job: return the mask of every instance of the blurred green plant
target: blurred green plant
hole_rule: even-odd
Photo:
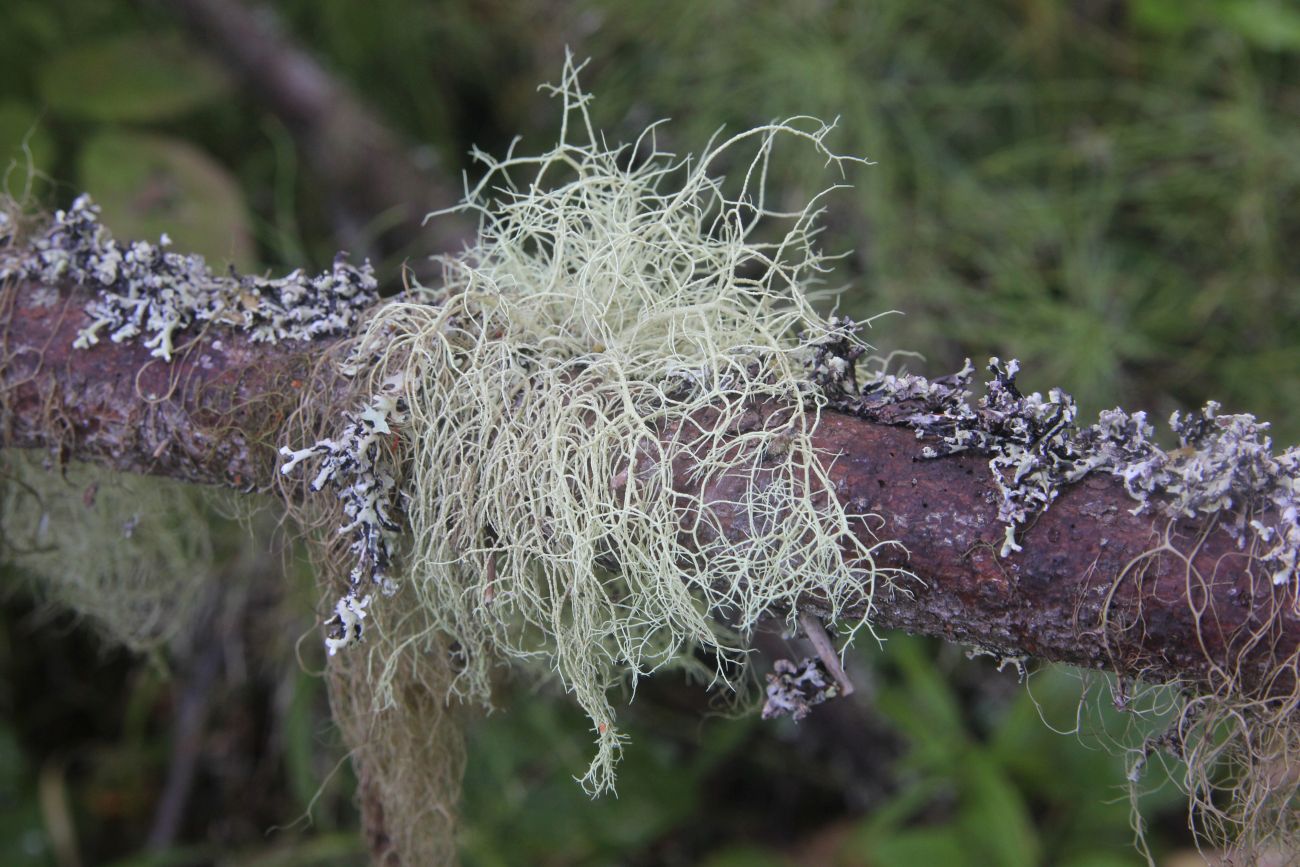
[[[878,706],[912,742],[899,767],[904,783],[892,803],[863,821],[849,846],[868,857],[842,862],[887,867],[919,863],[962,865],[1001,865],[1141,863],[1133,845],[1130,804],[1124,785],[1125,765],[1112,740],[1134,723],[1110,706],[1082,706],[1092,692],[1084,688],[1080,672],[1055,665],[1030,674],[1027,684],[972,719],[946,676],[932,662],[931,644],[909,637],[890,640],[884,663],[895,668],[900,678],[879,694]],[[1140,809],[1149,817],[1177,807],[1182,797],[1170,786],[1142,795]],[[948,854],[933,861],[921,857],[921,851],[934,846],[947,847]]]
[[[252,238],[243,196],[231,174],[201,150],[177,137],[117,130],[98,133],[84,143],[78,157],[78,175],[102,209],[102,218],[118,237],[155,239],[167,233],[177,250],[202,254],[211,262],[227,262],[246,274],[257,270]]]
[[[39,95],[51,112],[61,117],[115,122],[160,121],[183,115],[228,93],[229,83],[222,69],[203,54],[195,51],[180,35],[142,31],[68,47],[53,55],[39,67]]]
[[[0,723],[0,862],[18,867],[50,864],[50,843],[41,819],[34,777],[15,734],[7,723]]]
[[[597,116],[633,127],[645,117],[673,116],[667,135],[691,144],[723,124],[738,128],[795,110],[840,119],[842,148],[877,161],[858,175],[854,193],[832,200],[828,249],[856,249],[845,278],[857,286],[842,302],[852,312],[902,310],[877,334],[883,348],[921,351],[935,370],[956,369],[963,356],[1019,355],[1036,386],[1063,385],[1093,411],[1118,404],[1165,412],[1215,397],[1271,420],[1284,443],[1300,438],[1300,301],[1294,280],[1300,271],[1300,212],[1289,205],[1300,190],[1300,47],[1292,35],[1299,12],[1283,3],[1171,3],[952,2],[694,3],[643,4],[612,0],[585,4],[600,24],[580,49],[596,55]],[[807,181],[789,165],[774,186],[798,191]]]
[[[745,844],[720,848],[705,862],[711,867],[747,863],[794,865],[812,863],[848,867],[909,867],[916,864],[968,867],[1053,864],[1071,867],[1106,867],[1144,863],[1133,847],[1129,799],[1123,788],[1123,757],[1104,749],[1114,732],[1126,729],[1132,723],[1112,708],[1081,709],[1080,673],[1052,665],[1031,674],[1027,684],[1007,691],[1005,684],[1015,673],[994,674],[988,661],[969,662],[949,654],[935,654],[935,642],[893,635],[877,662],[882,685],[873,702],[910,741],[896,765],[899,787],[888,800],[860,818],[836,823],[800,844],[778,852]],[[1002,678],[1001,698],[973,708],[953,684],[975,677],[988,695],[989,677]],[[1170,787],[1143,794],[1141,807],[1148,816],[1176,811],[1182,797]],[[1072,737],[1049,727],[1059,723],[1072,730],[1082,721],[1083,725]],[[1153,840],[1159,852],[1169,844]]]

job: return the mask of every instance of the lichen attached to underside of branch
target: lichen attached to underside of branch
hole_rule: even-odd
[[[300,450],[280,449],[286,460],[280,470],[285,475],[292,473],[301,461],[318,458],[319,467],[308,488],[316,493],[328,486],[336,492],[348,523],[336,530],[351,541],[347,551],[356,559],[348,578],[348,591],[335,602],[332,616],[326,623],[328,633],[325,641],[329,656],[362,639],[373,588],[390,597],[399,589],[392,575],[399,532],[399,492],[389,456],[381,448],[382,438],[394,435],[393,428],[406,419],[399,407],[401,400],[396,393],[401,381],[389,381],[382,392],[358,413],[344,415],[347,423],[338,438],[327,438]]]
[[[44,282],[51,286],[73,284],[92,290],[93,296],[85,305],[92,322],[80,332],[75,345],[84,348],[98,343],[103,332],[115,343],[139,338],[159,358],[171,360],[177,334],[202,323],[220,323],[240,330],[255,342],[301,341],[353,332],[359,321],[359,314],[377,300],[377,284],[368,261],[355,268],[340,253],[330,270],[311,277],[299,269],[282,278],[214,273],[200,255],[169,252],[170,239],[164,234],[156,244],[143,241],[117,242],[99,218],[99,208],[83,193],[65,210],[58,210],[42,232],[22,244],[12,244],[0,256],[0,281],[13,278]],[[14,220],[8,214],[0,228],[0,243],[13,233]]]
[[[57,466],[46,455],[9,449],[0,452],[0,561],[18,568],[38,600],[75,613],[108,639],[140,652],[156,648],[188,626],[204,597],[203,587],[214,573],[211,534],[201,492],[193,487],[169,480],[117,474],[84,464]]]
[[[554,671],[590,717],[599,750],[582,782],[594,793],[610,789],[623,741],[607,693],[667,665],[700,667],[699,658],[715,660],[708,676],[734,686],[748,651],[747,636],[765,615],[795,617],[800,599],[818,597],[832,620],[856,609],[849,631],[868,622],[874,592],[904,576],[875,562],[888,539],[868,541],[881,522],[828,496],[830,456],[815,453],[811,436],[826,401],[812,374],[814,344],[836,334],[861,355],[868,347],[811,305],[827,260],[813,245],[820,197],[793,212],[777,212],[764,192],[765,167],[778,140],[804,144],[834,167],[844,163],[824,145],[830,127],[805,117],[771,124],[714,143],[698,158],[679,158],[658,148],[654,127],[631,146],[609,148],[591,126],[572,64],[556,92],[564,104],[561,144],[538,157],[481,158],[488,172],[460,209],[480,216],[479,241],[462,254],[442,258],[443,286],[416,290],[377,310],[353,348],[351,364],[376,399],[394,382],[393,442],[367,438],[362,462],[400,479],[408,532],[400,598],[417,601],[458,650],[455,694],[487,703],[491,670],[502,659],[533,660]],[[740,472],[752,478],[741,502],[708,502],[700,492],[719,474]],[[356,572],[335,613],[380,603]],[[721,516],[738,510],[749,516],[749,538],[738,542],[720,531]],[[693,465],[692,490],[682,490],[674,476],[683,460]],[[359,479],[347,477],[336,488],[342,498],[356,494]],[[789,408],[764,420],[753,408],[764,403]],[[285,452],[295,462],[308,453],[293,447]]]
[[[1222,415],[1217,404],[1170,419],[1178,448],[1161,449],[1144,414],[1112,410],[1084,429],[1068,393],[1021,393],[1016,362],[991,361],[986,396],[971,402],[972,367],[936,380],[886,371],[850,320],[820,315],[810,304],[827,261],[813,245],[819,197],[794,213],[777,213],[763,194],[764,171],[776,140],[800,141],[834,166],[842,162],[825,147],[826,126],[801,117],[714,143],[700,159],[679,159],[658,149],[653,128],[632,146],[610,149],[590,126],[572,67],[557,91],[566,104],[561,145],[539,157],[482,158],[488,172],[459,210],[481,218],[479,242],[459,256],[442,257],[443,285],[415,289],[362,320],[376,288],[368,266],[274,279],[216,275],[200,260],[152,244],[114,242],[84,196],[21,245],[11,216],[0,212],[0,277],[84,285],[94,292],[78,345],[139,340],[165,361],[179,353],[177,335],[211,325],[234,327],[255,341],[301,340],[363,328],[351,347],[349,404],[303,408],[332,422],[322,438],[300,437],[284,450],[287,474],[312,463],[310,488],[337,494],[351,569],[328,624],[335,669],[365,679],[342,724],[382,748],[385,782],[414,811],[436,801],[410,782],[456,775],[430,772],[433,715],[443,714],[447,693],[488,702],[490,669],[500,660],[531,660],[554,672],[590,715],[599,750],[583,782],[594,792],[608,789],[622,741],[608,692],[668,665],[692,666],[719,681],[735,680],[760,616],[794,616],[796,603],[815,595],[834,619],[852,608],[849,630],[869,622],[875,592],[911,577],[876,565],[890,538],[872,535],[884,522],[828,493],[831,456],[814,450],[812,434],[827,407],[913,428],[920,461],[965,451],[987,455],[1006,536],[1000,556],[1014,557],[1025,529],[1071,484],[1094,472],[1120,478],[1139,512],[1225,525],[1274,588],[1297,599],[1299,450],[1273,454],[1265,425],[1246,415]],[[1188,685],[1179,718],[1159,742],[1188,764],[1186,783],[1203,811],[1250,830],[1268,821],[1276,838],[1295,843],[1295,779],[1275,773],[1294,758],[1296,696],[1277,692],[1264,700],[1238,689],[1232,660],[1215,660],[1212,686]],[[1210,775],[1226,755],[1238,780],[1234,807],[1217,814]],[[710,479],[741,474],[751,482],[733,501],[707,500]],[[1277,661],[1274,683],[1297,684],[1295,655]],[[747,523],[743,542],[720,529],[739,514]],[[1189,588],[1206,586],[1189,561]],[[1151,555],[1183,556],[1166,545]]]

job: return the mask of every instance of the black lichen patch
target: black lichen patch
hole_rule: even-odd
[[[813,338],[810,348],[810,357],[806,364],[809,379],[824,393],[832,397],[857,394],[857,361],[866,353],[866,346],[857,335],[862,325],[848,317],[830,316],[822,335],[804,335]]]
[[[361,311],[377,299],[377,284],[368,261],[355,268],[340,253],[330,270],[311,277],[297,270],[282,278],[213,273],[201,256],[167,252],[170,240],[164,235],[157,244],[140,241],[124,244],[115,240],[99,219],[99,208],[84,194],[66,210],[58,210],[50,224],[24,248],[0,264],[0,280],[13,277],[49,283],[74,283],[94,290],[96,296],[85,306],[93,322],[79,333],[75,345],[81,349],[97,343],[104,332],[114,343],[140,338],[153,354],[169,361],[174,350],[174,335],[200,322],[222,323],[244,331],[254,341],[306,340],[351,332]],[[12,219],[0,224],[0,239],[11,233]]]
[[[394,558],[395,539],[401,528],[397,520],[399,495],[397,483],[385,457],[382,440],[393,433],[390,426],[404,419],[400,399],[394,394],[396,383],[390,383],[390,388],[374,397],[372,403],[356,415],[344,413],[347,424],[338,438],[326,438],[302,450],[280,449],[287,461],[280,467],[283,474],[290,474],[301,461],[320,457],[319,469],[309,488],[317,492],[329,486],[337,493],[349,522],[336,531],[351,538],[350,553],[356,558],[346,593],[336,601],[333,615],[325,624],[327,631],[326,645],[330,656],[362,638],[372,588],[377,587],[385,595],[392,595],[398,587],[390,576]]]

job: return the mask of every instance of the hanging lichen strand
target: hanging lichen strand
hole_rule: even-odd
[[[6,448],[0,451],[0,562],[17,566],[38,600],[75,612],[109,640],[141,652],[156,648],[192,623],[193,614],[202,602],[204,584],[214,575],[210,517],[204,510],[201,491],[174,481],[114,473],[84,464],[54,465],[47,455]]]
[[[694,161],[658,151],[653,128],[633,146],[609,149],[590,127],[571,64],[560,87],[565,119],[560,146],[538,157],[493,160],[462,208],[481,215],[479,242],[461,255],[442,259],[446,280],[378,309],[351,345],[352,413],[340,412],[333,387],[307,388],[294,430],[327,420],[329,437],[284,453],[286,474],[311,463],[311,489],[331,488],[341,501],[331,523],[351,558],[319,556],[349,574],[328,626],[330,652],[366,642],[331,665],[339,722],[365,759],[399,848],[414,863],[436,863],[448,849],[461,756],[448,693],[488,702],[490,668],[501,659],[532,660],[554,670],[591,716],[600,747],[584,781],[593,792],[609,788],[622,741],[607,692],[666,665],[712,662],[721,681],[738,676],[751,628],[767,612],[790,617],[803,594],[819,598],[835,618],[849,606],[870,617],[873,592],[904,575],[877,567],[879,520],[849,511],[826,488],[833,455],[815,453],[810,434],[825,408],[913,428],[921,461],[967,450],[987,455],[1003,535],[1000,557],[1016,558],[1021,535],[1067,486],[1096,471],[1116,475],[1134,499],[1133,513],[1153,515],[1153,547],[1128,563],[1112,582],[1141,581],[1148,562],[1168,556],[1187,565],[1187,602],[1200,632],[1204,592],[1221,577],[1203,574],[1172,538],[1185,530],[1226,526],[1278,606],[1225,656],[1202,644],[1209,667],[1199,679],[1158,691],[1156,715],[1173,722],[1134,751],[1131,780],[1165,753],[1184,763],[1181,784],[1192,793],[1192,822],[1207,839],[1267,851],[1300,852],[1300,778],[1292,772],[1300,739],[1300,652],[1274,642],[1278,612],[1300,606],[1300,449],[1273,454],[1264,424],[1247,415],[1220,415],[1217,403],[1170,420],[1179,448],[1160,449],[1143,414],[1112,410],[1080,430],[1074,401],[1060,389],[1024,395],[1017,386],[1018,364],[993,361],[986,396],[971,403],[971,366],[940,380],[890,372],[869,358],[854,322],[816,315],[808,302],[826,261],[814,247],[816,203],[789,213],[767,206],[763,188],[769,154],[783,138],[836,166],[818,122],[795,118],[728,138]],[[87,286],[89,323],[74,344],[138,341],[169,362],[210,322],[263,342],[350,333],[374,295],[374,278],[339,261],[327,275],[274,279],[214,275],[201,261],[145,243],[115,243],[83,196],[38,235],[20,234],[16,211],[0,210],[0,279],[30,279],[35,305],[61,304],[56,284]],[[138,647],[159,641],[185,602],[187,547],[152,550],[185,513],[164,496],[155,507],[157,533],[106,508],[93,534],[73,528],[70,560],[41,557],[52,597],[85,611]],[[26,489],[2,488],[6,553],[43,555],[49,514],[108,495],[89,485],[58,507],[23,476],[32,463],[0,473]],[[770,709],[799,712],[829,694],[826,680],[778,669]],[[137,552],[84,575],[67,571],[90,549],[83,538],[125,538]],[[746,493],[727,503],[701,495],[722,474],[748,478]],[[1106,640],[1146,626],[1143,620],[1106,621],[1092,627]],[[743,543],[721,532],[727,522],[743,524]]]
[[[897,575],[874,567],[875,545],[862,543],[872,516],[852,513],[827,494],[826,455],[815,454],[809,437],[825,399],[807,372],[817,343],[845,329],[815,312],[809,300],[826,260],[812,245],[817,208],[779,213],[764,197],[765,168],[776,141],[802,141],[834,167],[842,162],[824,146],[827,125],[801,118],[754,129],[713,145],[696,161],[659,151],[653,127],[632,146],[609,148],[591,127],[572,63],[555,92],[564,102],[561,144],[541,156],[483,160],[488,172],[462,205],[482,218],[476,246],[443,262],[444,282],[437,290],[418,289],[378,310],[355,345],[352,364],[364,373],[372,409],[348,422],[362,451],[334,455],[341,472],[329,476],[345,500],[381,486],[386,454],[401,482],[410,539],[398,605],[421,605],[458,649],[454,694],[487,703],[491,668],[504,658],[539,660],[555,672],[591,718],[599,750],[582,782],[592,793],[610,789],[623,741],[607,693],[669,664],[690,664],[699,650],[716,660],[716,678],[728,681],[746,655],[746,636],[764,614],[794,617],[796,601],[811,593],[824,600],[832,620],[851,604],[870,613],[872,592]],[[336,610],[332,648],[354,638],[384,576],[364,542],[370,528],[352,525],[360,569]],[[688,456],[701,483],[718,473],[744,471],[755,479],[743,503],[710,504],[673,491],[673,461]],[[751,516],[752,537],[740,545],[715,532],[714,508],[741,509]],[[770,424],[754,423],[754,406],[767,401],[787,408]],[[393,431],[396,442],[359,427],[367,416]],[[377,511],[362,508],[377,533],[385,532]],[[729,181],[716,174],[723,162],[740,176]],[[292,465],[308,454],[286,450]]]

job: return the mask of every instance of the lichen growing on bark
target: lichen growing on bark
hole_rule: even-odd
[[[1292,588],[1300,605],[1297,562],[1300,557],[1300,448],[1293,447],[1274,455],[1267,424],[1248,414],[1221,415],[1219,403],[1211,401],[1198,411],[1173,413],[1168,424],[1179,445],[1169,452],[1159,446],[1145,413],[1113,409],[1101,412],[1097,423],[1080,429],[1074,399],[1061,389],[1023,394],[1017,384],[1020,363],[993,358],[987,366],[992,375],[979,402],[972,403],[970,385],[974,370],[969,361],[958,374],[933,380],[916,375],[875,371],[858,391],[841,389],[833,397],[837,406],[874,419],[910,426],[927,440],[918,453],[925,460],[969,450],[989,454],[990,475],[999,492],[999,517],[1007,527],[1001,557],[1019,550],[1015,535],[1032,517],[1047,509],[1065,487],[1096,471],[1119,477],[1135,503],[1133,513],[1161,511],[1172,519],[1226,515],[1228,529],[1244,550],[1249,544],[1259,566],[1268,570],[1273,584]]]
[[[138,339],[156,356],[170,361],[177,334],[202,323],[221,323],[243,330],[253,341],[308,340],[323,336],[349,333],[357,324],[360,312],[377,300],[377,285],[368,262],[354,268],[341,253],[329,271],[310,277],[299,269],[282,278],[215,274],[200,255],[169,252],[170,241],[165,234],[157,244],[141,241],[118,243],[99,219],[99,209],[87,195],[81,195],[65,210],[58,210],[43,231],[22,248],[22,255],[0,257],[0,279],[21,278],[53,284],[73,283],[94,291],[85,308],[93,321],[77,336],[77,347],[93,346],[104,333],[114,342]],[[14,221],[7,217],[0,234]]]
[[[328,486],[337,493],[347,523],[336,531],[350,539],[349,554],[355,558],[345,593],[336,600],[331,618],[326,621],[326,645],[329,656],[362,639],[373,588],[390,597],[399,587],[393,575],[396,537],[400,530],[397,482],[382,449],[382,437],[393,436],[393,428],[404,422],[394,382],[358,413],[346,415],[348,423],[337,438],[326,438],[309,447],[297,450],[282,447],[281,454],[287,459],[280,468],[287,476],[304,460],[319,458],[317,471],[308,488],[315,493]]]
[[[1300,553],[1300,448],[1274,453],[1266,424],[1247,414],[1223,414],[1215,401],[1194,412],[1175,412],[1168,423],[1178,447],[1162,449],[1144,413],[1104,410],[1095,424],[1079,429],[1074,399],[1064,392],[1022,394],[1016,384],[1019,364],[991,359],[985,397],[971,402],[971,364],[952,376],[936,380],[878,370],[859,389],[838,388],[835,406],[880,421],[908,426],[917,431],[920,461],[968,450],[986,454],[1006,535],[1001,557],[1018,552],[1015,533],[1046,509],[1066,487],[1093,472],[1117,476],[1133,501],[1132,514],[1151,514],[1158,541],[1114,578],[1114,585],[1142,581],[1145,568],[1164,557],[1186,568],[1186,604],[1195,611],[1218,576],[1201,573],[1191,556],[1169,541],[1177,528],[1222,526],[1238,544],[1250,579],[1239,601],[1269,613],[1258,627],[1232,637],[1225,650],[1204,650],[1208,664],[1203,680],[1140,686],[1140,698],[1124,698],[1124,710],[1162,720],[1156,731],[1126,745],[1131,757],[1129,781],[1135,792],[1152,757],[1167,761],[1169,774],[1189,795],[1189,822],[1201,840],[1221,846],[1247,861],[1300,850],[1300,777],[1287,771],[1300,761],[1300,659],[1293,647],[1272,647],[1276,622],[1300,606],[1297,560]],[[1141,618],[1123,624],[1109,621],[1103,608],[1103,621],[1095,626],[1104,636],[1142,627]],[[1193,620],[1200,641],[1202,609]],[[1141,817],[1134,815],[1140,839]]]
[[[608,690],[705,650],[719,660],[718,679],[730,677],[759,616],[790,615],[804,593],[825,599],[833,615],[851,605],[871,610],[871,592],[901,575],[874,567],[880,545],[857,541],[876,520],[824,497],[826,456],[812,450],[810,434],[826,406],[913,426],[922,461],[965,450],[987,454],[1006,532],[1001,557],[1016,555],[1018,534],[1071,483],[1097,471],[1120,477],[1140,513],[1224,522],[1274,586],[1294,591],[1300,535],[1295,497],[1300,453],[1273,455],[1264,424],[1213,405],[1171,419],[1178,448],[1159,448],[1144,414],[1111,410],[1082,430],[1068,393],[1021,393],[1016,362],[992,361],[986,396],[971,404],[971,366],[941,380],[862,369],[867,348],[852,321],[818,315],[809,302],[825,259],[811,246],[817,206],[782,214],[765,204],[762,179],[774,140],[801,139],[833,163],[822,125],[799,118],[726,139],[695,162],[660,152],[650,131],[632,147],[608,149],[590,127],[571,68],[561,88],[567,124],[560,147],[539,157],[493,160],[464,207],[483,219],[478,244],[444,260],[444,285],[415,290],[377,313],[352,348],[360,410],[333,413],[326,437],[286,453],[286,471],[315,462],[312,489],[333,488],[340,498],[352,574],[331,608],[330,651],[359,643],[366,619],[379,627],[332,668],[346,682],[339,720],[379,770],[398,833],[411,834],[424,814],[449,815],[444,784],[458,774],[459,752],[439,766],[426,757],[457,737],[446,725],[448,693],[488,701],[490,668],[502,659],[532,660],[554,670],[591,716],[599,750],[584,782],[595,792],[610,787],[621,744]],[[80,282],[96,290],[80,344],[139,339],[163,360],[172,358],[176,334],[212,323],[242,328],[255,340],[303,339],[352,329],[375,288],[367,270],[340,265],[320,279],[214,277],[203,263],[150,244],[119,245],[106,235],[84,198],[58,216],[30,258],[5,260],[1,276]],[[1294,841],[1294,782],[1268,783],[1267,775],[1293,758],[1295,695],[1258,700],[1238,689],[1230,664],[1210,688],[1187,685],[1177,724],[1141,757],[1165,747],[1186,762],[1194,803],[1217,821],[1251,827],[1276,819],[1269,832]],[[673,487],[673,464],[690,459],[700,481],[726,472],[747,472],[753,483],[737,503],[694,502]],[[1225,755],[1240,780],[1232,812],[1217,812],[1210,775]],[[735,544],[714,531],[715,508],[750,515],[752,538]],[[754,424],[751,406],[767,401],[789,408],[775,425]],[[730,185],[715,169],[748,145],[753,150]],[[1279,661],[1279,675],[1295,677],[1293,658]],[[2,214],[0,245],[15,231]]]
[[[777,141],[801,142],[833,166],[842,162],[823,143],[831,128],[804,117],[767,125],[713,144],[698,158],[679,158],[658,148],[653,127],[631,146],[609,148],[592,126],[571,64],[556,92],[564,102],[561,144],[538,157],[481,158],[488,171],[460,209],[480,216],[478,243],[460,255],[443,257],[443,286],[413,291],[376,311],[354,347],[353,361],[376,396],[392,381],[405,419],[391,425],[410,538],[399,605],[419,605],[457,648],[455,695],[490,702],[490,672],[503,659],[532,660],[554,671],[590,717],[598,752],[582,782],[594,793],[610,789],[623,740],[608,693],[668,665],[690,664],[699,650],[718,660],[715,677],[725,682],[747,655],[747,636],[765,616],[795,617],[797,601],[811,593],[824,600],[832,620],[851,607],[870,614],[873,591],[900,575],[875,565],[875,555],[891,541],[863,542],[878,521],[827,496],[829,455],[815,454],[810,437],[827,398],[807,373],[821,342],[847,339],[858,356],[868,349],[855,334],[816,312],[811,303],[827,260],[814,246],[818,201],[792,212],[778,211],[767,199],[763,177]],[[674,464],[689,456],[699,481],[739,470],[755,480],[742,503],[709,503],[674,489]],[[753,537],[740,544],[716,531],[718,509],[750,514]],[[790,409],[771,427],[753,423],[753,406],[767,401]],[[736,173],[730,182],[719,173],[724,162]]]

